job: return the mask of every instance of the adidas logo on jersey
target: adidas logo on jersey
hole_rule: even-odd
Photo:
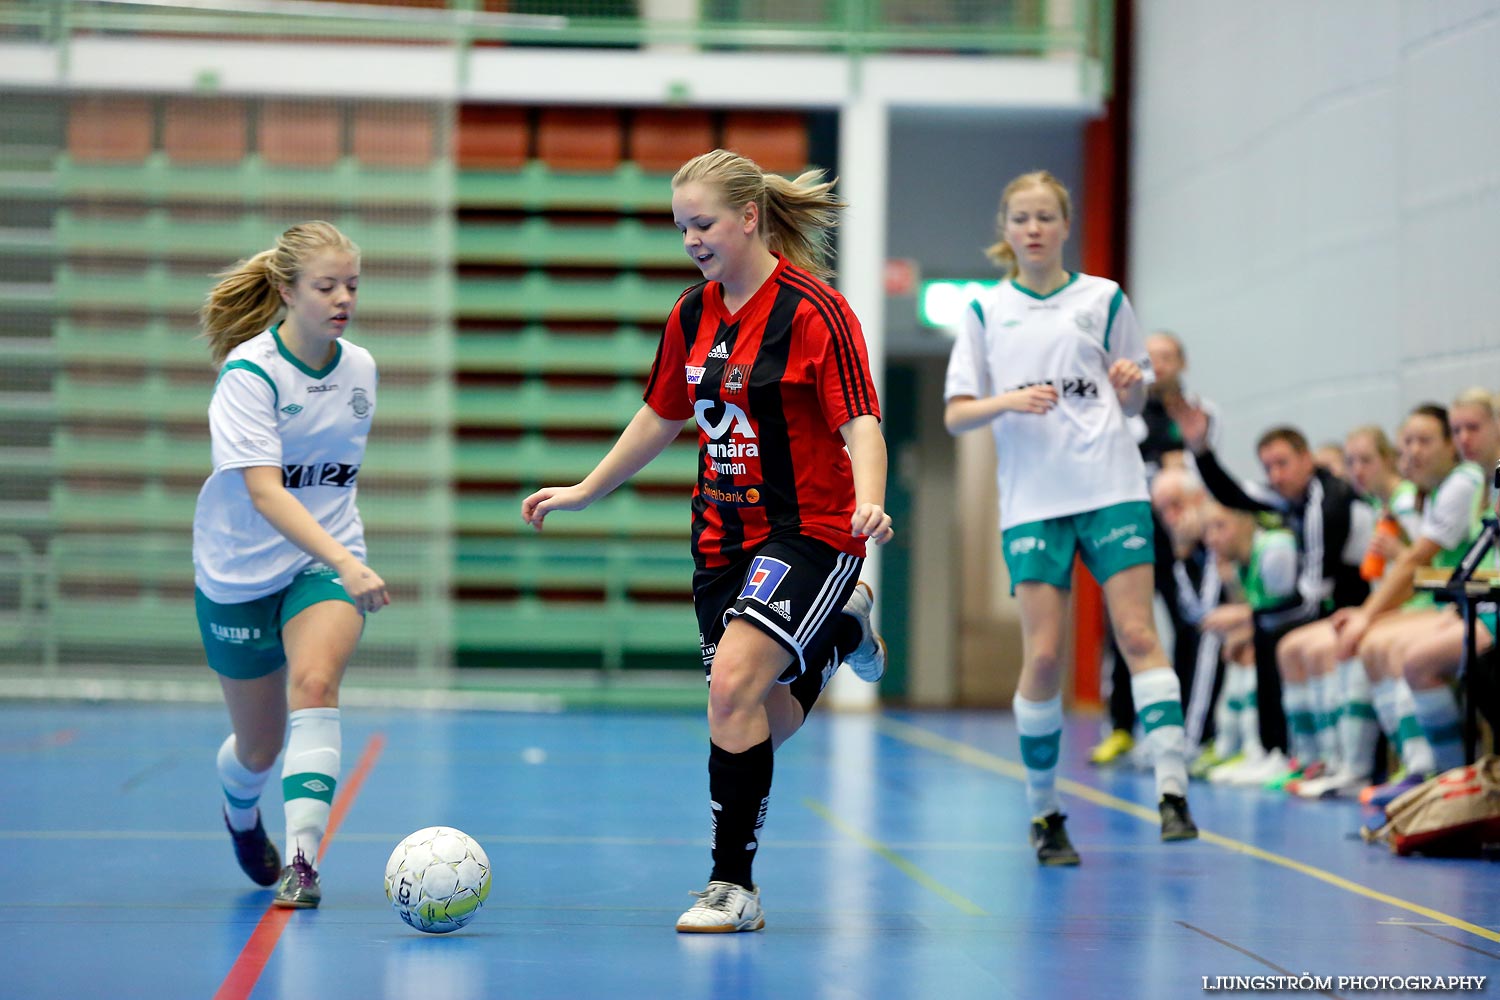
[[[781,600],[769,604],[769,607],[787,621],[791,620],[790,600]]]
[[[730,355],[726,343],[720,342],[711,349],[707,356],[709,359],[728,359]]]

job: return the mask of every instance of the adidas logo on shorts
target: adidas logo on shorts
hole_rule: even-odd
[[[790,622],[791,616],[790,602],[788,599],[769,603],[770,608],[786,620]]]
[[[728,359],[730,355],[727,345],[724,342],[720,342],[712,348],[707,357],[713,359]]]

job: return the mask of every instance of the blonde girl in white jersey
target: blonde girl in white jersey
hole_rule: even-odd
[[[1042,865],[1076,865],[1080,860],[1067,835],[1055,785],[1062,721],[1060,689],[1068,592],[1076,552],[1102,586],[1115,637],[1131,671],[1133,696],[1154,761],[1164,841],[1198,836],[1186,803],[1185,735],[1179,684],[1156,634],[1152,609],[1154,545],[1144,466],[1125,419],[1142,411],[1151,367],[1130,304],[1114,281],[1065,270],[1061,258],[1069,232],[1071,201],[1065,186],[1042,170],[1016,177],[1003,191],[998,222],[1001,238],[988,254],[1007,271],[1003,284],[967,310],[947,371],[945,424],[953,435],[984,426],[992,428],[998,453],[1002,544],[1020,610],[1023,634],[1023,665],[1014,706],[1032,813],[1031,842]]]
[[[220,373],[209,408],[213,469],[200,494],[193,526],[197,615],[209,665],[218,673],[233,731],[220,748],[216,762],[225,798],[223,810],[240,866],[258,885],[276,885],[276,906],[313,908],[322,900],[315,863],[340,769],[339,683],[362,631],[364,617],[389,603],[385,582],[365,564],[363,529],[353,497],[375,403],[376,369],[367,350],[340,340],[354,312],[359,278],[359,249],[326,222],[309,222],[287,229],[274,246],[224,272],[201,311],[202,329]],[[284,865],[264,829],[257,802],[286,738],[283,783],[289,864]]]

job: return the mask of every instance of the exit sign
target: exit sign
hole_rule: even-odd
[[[950,330],[957,327],[964,311],[973,300],[986,291],[1002,283],[998,280],[933,280],[923,282],[917,300],[917,312],[919,320],[926,325]]]

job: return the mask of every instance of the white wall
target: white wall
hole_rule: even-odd
[[[1189,346],[1190,379],[1225,411],[1224,457],[1243,474],[1256,473],[1252,442],[1265,427],[1285,421],[1299,426],[1317,443],[1371,420],[1393,428],[1405,409],[1425,399],[1445,402],[1471,383],[1500,391],[1500,0],[1137,0],[1129,292],[1145,326],[1177,331]]]

